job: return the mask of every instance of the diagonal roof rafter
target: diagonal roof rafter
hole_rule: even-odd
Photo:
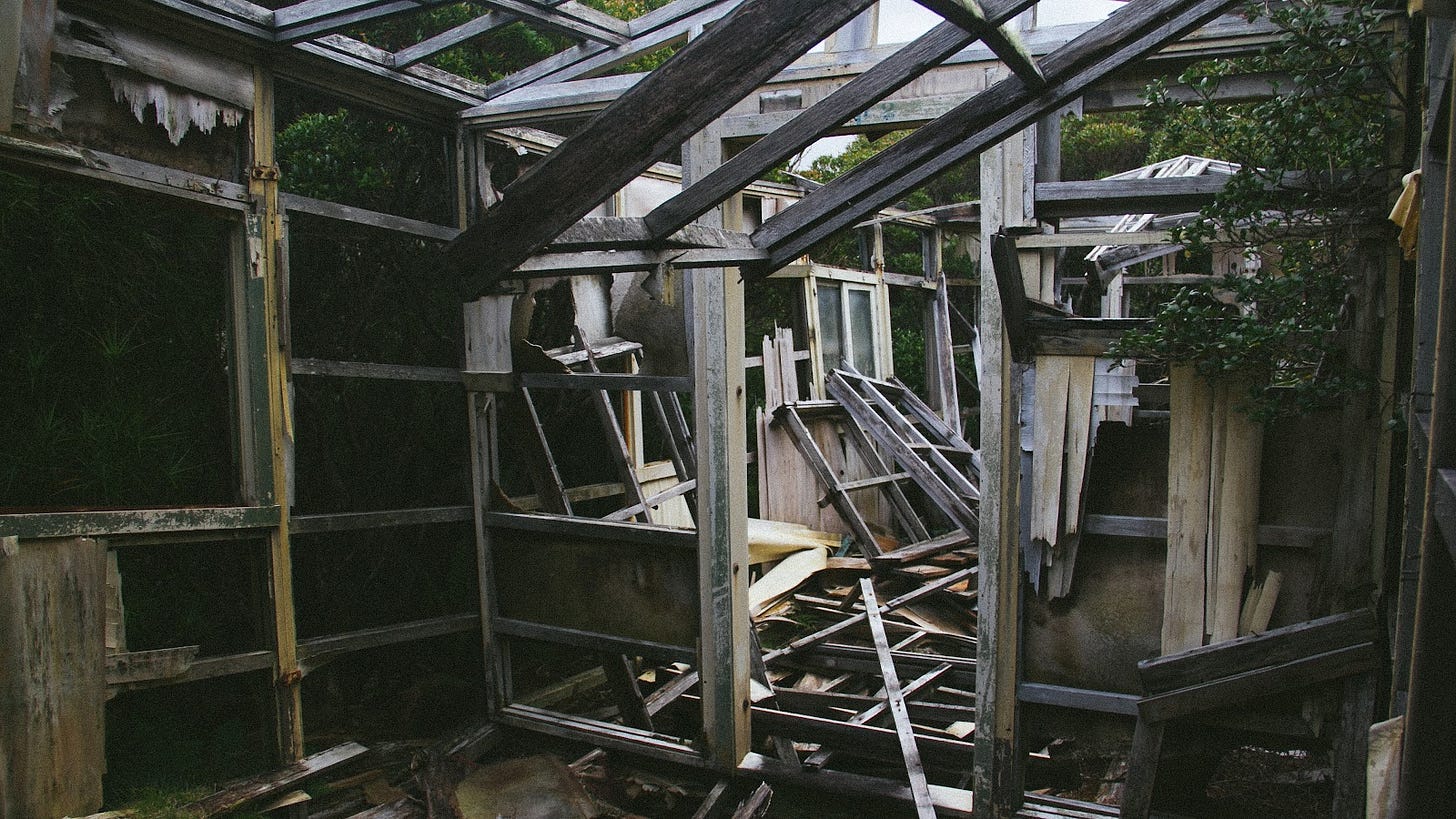
[[[449,257],[466,275],[465,289],[468,297],[486,292],[524,261],[661,157],[669,154],[745,96],[870,5],[874,0],[760,0],[742,5],[646,77],[505,190],[505,198],[449,246]]]
[[[661,205],[647,216],[647,224],[656,236],[665,236],[718,204],[778,164],[806,147],[820,136],[888,96],[976,40],[978,36],[955,23],[948,22],[937,27],[849,82],[778,129],[752,144],[684,191]],[[999,25],[1033,5],[1034,0],[1000,0],[989,13],[989,23]]]
[[[1045,89],[1032,89],[1016,76],[1006,78],[806,197],[803,201],[766,221],[753,235],[754,245],[769,252],[769,260],[744,271],[745,279],[759,279],[801,255],[820,240],[853,225],[867,213],[895,201],[959,161],[978,154],[1047,113],[1078,97],[1086,88],[1132,62],[1193,31],[1233,4],[1233,0],[1134,0],[1111,17],[1042,60],[1042,68],[1048,79]]]

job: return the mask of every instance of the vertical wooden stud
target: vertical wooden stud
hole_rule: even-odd
[[[280,525],[269,532],[269,587],[273,616],[272,640],[275,654],[275,691],[278,756],[285,762],[293,762],[304,755],[300,692],[302,673],[298,663],[289,533],[288,452],[291,446],[292,427],[288,401],[288,369],[281,343],[281,267],[279,255],[282,239],[282,222],[274,144],[274,94],[272,73],[261,67],[254,67],[255,95],[252,124],[252,164],[248,186],[254,202],[254,243],[250,276],[260,281],[262,293],[262,349],[252,353],[264,357],[263,375],[267,398],[268,447],[266,460],[268,497],[280,507]]]
[[[468,397],[478,585],[484,665],[488,695],[488,711],[492,713],[511,701],[509,656],[495,636],[493,626],[497,608],[490,533],[483,520],[499,473],[498,448],[498,409],[494,394],[471,392]],[[513,367],[510,332],[515,295],[485,296],[464,305],[464,361],[466,370],[474,372],[510,373]]]
[[[710,764],[723,771],[732,770],[750,749],[749,644],[746,466],[745,400],[742,333],[744,298],[737,269],[707,269],[685,279],[693,351],[695,432],[698,457],[697,517],[698,525],[700,630],[699,661],[702,689],[704,751]],[[688,185],[722,163],[721,138],[711,130],[696,135],[684,148],[684,185]],[[703,219],[732,229],[741,226],[740,201],[736,198]]]
[[[1212,390],[1207,381],[1189,365],[1173,365],[1170,377],[1170,429],[1167,562],[1165,576],[1162,652],[1166,654],[1202,645],[1204,637],[1205,580],[1209,510],[1209,478],[1211,447],[1211,414]]]
[[[977,665],[977,707],[973,780],[976,796],[974,812],[978,819],[1013,816],[1021,804],[1024,764],[1018,749],[1019,719],[1016,686],[1019,676],[1022,573],[1020,558],[1018,492],[1020,465],[1018,425],[1018,386],[1021,374],[1012,361],[998,291],[996,287],[982,287],[979,332],[982,341],[981,436],[983,464],[979,527],[979,597]],[[982,271],[992,271],[990,236],[1009,223],[1020,223],[1020,174],[1007,175],[1003,166],[1008,150],[1020,157],[1020,146],[1008,141],[982,154]],[[1007,208],[1008,192],[1017,200],[1014,208]]]

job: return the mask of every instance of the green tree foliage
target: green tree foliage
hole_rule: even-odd
[[[1242,168],[1198,220],[1180,232],[1195,253],[1218,241],[1258,251],[1266,260],[1256,272],[1237,271],[1212,285],[1182,288],[1156,312],[1147,331],[1130,333],[1115,346],[1116,355],[1150,361],[1193,363],[1204,376],[1237,375],[1257,384],[1247,408],[1261,419],[1306,410],[1368,385],[1372,376],[1347,364],[1342,324],[1357,252],[1356,226],[1380,218],[1390,192],[1389,139],[1400,101],[1396,75],[1401,54],[1378,12],[1362,4],[1347,8],[1325,0],[1303,0],[1293,3],[1252,3],[1245,8],[1250,19],[1267,18],[1281,34],[1263,54],[1246,60],[1195,64],[1179,79],[1197,94],[1192,103],[1177,102],[1163,86],[1150,88],[1151,148],[1154,158],[1190,151],[1238,163]],[[1226,77],[1245,72],[1269,72],[1289,77],[1272,98],[1252,103],[1222,104],[1215,97]]]
[[[1147,161],[1151,140],[1142,112],[1119,112],[1108,114],[1063,118],[1061,125],[1062,179],[1072,181],[1098,179],[1144,165]]]

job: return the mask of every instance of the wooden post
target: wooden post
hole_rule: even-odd
[[[511,700],[507,655],[495,637],[493,625],[496,612],[494,573],[489,531],[484,524],[484,517],[499,472],[497,431],[498,411],[495,394],[471,392],[468,397],[477,564],[484,670],[487,679],[488,711],[492,714]],[[515,294],[483,297],[464,305],[465,369],[474,372],[510,373],[513,367],[510,332]]]
[[[960,412],[958,390],[955,377],[954,348],[950,322],[950,295],[943,268],[943,233],[938,227],[921,233],[923,269],[925,280],[936,285],[935,297],[927,301],[925,321],[926,387],[929,403],[957,435],[964,436]]]
[[[693,357],[695,436],[698,458],[697,514],[698,528],[700,617],[699,667],[702,679],[703,737],[708,763],[721,770],[732,770],[750,749],[749,643],[746,463],[745,394],[743,360],[743,292],[736,269],[706,269],[684,279]],[[721,138],[711,130],[696,135],[684,148],[684,186],[703,176],[722,162]],[[722,222],[718,226],[739,227],[741,202],[736,196],[717,213],[707,214],[700,222]]]
[[[1190,365],[1174,365],[1170,374],[1170,434],[1168,506],[1168,539],[1161,646],[1164,655],[1202,645],[1205,637],[1206,577],[1209,517],[1213,389]]]
[[[103,543],[90,539],[20,541],[14,537],[0,538],[0,819],[90,814],[101,807],[104,754],[106,549]]]
[[[268,474],[255,488],[267,496],[256,500],[276,503],[280,509],[279,527],[269,531],[269,592],[273,617],[271,638],[275,654],[276,741],[280,761],[293,762],[303,757],[300,690],[302,677],[297,655],[289,523],[289,453],[293,436],[288,392],[288,363],[282,346],[281,271],[280,247],[284,238],[274,146],[274,98],[272,73],[258,65],[254,70],[255,97],[252,125],[252,163],[248,186],[254,200],[254,213],[250,223],[251,278],[259,281],[263,292],[261,324],[262,357],[267,402],[268,452],[255,466]],[[250,316],[250,325],[260,317]]]
[[[1018,490],[1020,471],[1018,418],[1020,367],[1012,364],[998,288],[982,286],[979,328],[984,362],[981,389],[981,440],[983,464],[979,525],[979,595],[977,667],[977,710],[974,761],[975,816],[979,819],[1014,816],[1022,800],[1023,761],[1018,750],[1018,710],[1016,687],[1019,677],[1022,571],[1020,556]],[[981,158],[982,219],[981,268],[984,274],[992,270],[990,236],[1007,224],[1022,224],[1019,140],[1013,140],[988,150]],[[1008,151],[1014,154],[1016,173],[1007,174]]]
[[[23,15],[23,5],[18,2],[8,2],[0,6],[0,132],[8,132],[14,121],[15,89],[20,58],[21,38]]]

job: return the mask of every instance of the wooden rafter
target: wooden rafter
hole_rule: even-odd
[[[1008,66],[1013,73],[1029,86],[1036,87],[1044,83],[1045,79],[1035,60],[1022,42],[1015,30],[1001,25],[1005,18],[999,19],[993,4],[980,2],[976,0],[915,0],[921,5],[935,12],[948,21],[977,36]]]
[[[977,35],[957,25],[946,23],[934,29],[879,63],[769,135],[756,142],[684,191],[661,205],[648,215],[647,222],[654,234],[663,236],[679,228],[733,194],[785,159],[804,148],[828,130],[839,125],[913,80],[977,39]],[[1032,5],[1031,0],[998,3],[990,19],[994,24],[1009,19]]]
[[[447,0],[344,0],[309,0],[275,10],[272,24],[274,41],[287,44],[304,41],[357,26],[364,23],[389,17],[413,13],[448,2]]]
[[[449,246],[449,258],[465,275],[466,292],[485,292],[606,198],[714,120],[735,103],[869,5],[873,0],[761,0],[742,6],[641,81],[507,189],[505,198]]]
[[[1031,89],[1017,77],[1005,79],[805,198],[802,202],[765,222],[753,235],[755,245],[771,250],[769,263],[744,271],[747,278],[761,278],[805,252],[816,242],[856,223],[866,213],[893,202],[957,162],[977,154],[1078,96],[1083,90],[1117,70],[1199,27],[1231,4],[1231,0],[1135,0],[1124,9],[1042,60],[1042,68],[1049,81],[1044,89]]]
[[[393,53],[393,61],[395,69],[402,69],[423,61],[469,40],[510,24],[520,19],[513,15],[497,11],[492,11],[411,46],[402,49]]]
[[[488,86],[486,95],[493,98],[520,87],[546,82],[557,82],[588,76],[605,71],[643,55],[684,39],[692,28],[706,25],[725,15],[738,4],[738,0],[678,0],[629,23],[630,42],[614,46],[594,42],[582,43],[518,71]]]
[[[528,19],[537,24],[559,30],[570,35],[614,46],[627,42],[629,38],[626,22],[571,0],[564,2],[526,2],[522,0],[483,0],[485,5]]]

